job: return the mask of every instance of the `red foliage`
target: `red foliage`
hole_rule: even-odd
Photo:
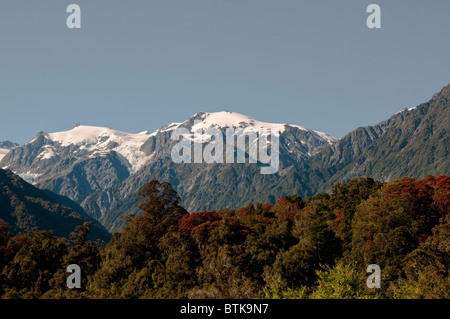
[[[272,218],[264,217],[262,214],[252,213],[248,208],[244,207],[239,209],[236,212],[236,216],[241,220],[251,225],[255,223],[263,223],[267,225],[272,223],[275,220]],[[263,210],[264,212],[268,212],[272,206],[271,204],[263,204]],[[267,205],[265,209],[264,205]]]
[[[245,240],[246,237],[250,235],[255,235],[256,233],[251,227],[242,223],[236,217],[230,217],[223,221],[223,217],[218,213],[214,211],[204,211],[190,214],[182,217],[179,224],[179,231],[183,233],[194,237],[203,242],[207,242],[210,238],[213,231],[220,226],[220,222],[225,222],[229,228],[229,232],[240,238],[239,240]],[[245,209],[241,209],[241,214],[246,215]]]
[[[335,209],[334,214],[335,212],[336,218],[336,219],[340,224],[343,220],[344,218],[344,211],[341,209]]]
[[[446,215],[450,212],[450,177],[445,175],[438,175],[436,179],[436,192],[433,198],[436,205],[439,213],[445,216]]]
[[[446,192],[448,193],[443,193],[434,195],[433,198],[436,205],[439,213],[442,215],[446,216],[450,211],[450,192]]]
[[[396,196],[408,193],[418,198],[419,199],[423,199],[429,197],[433,192],[433,187],[435,184],[435,180],[433,176],[428,176],[422,180],[416,180],[412,178],[408,177],[404,177],[400,180],[396,180],[392,183],[385,185],[386,189],[390,195]]]
[[[262,203],[262,208],[263,212],[269,212],[273,205],[268,203],[264,203],[263,205]]]
[[[247,207],[242,207],[236,211],[236,215],[241,218],[250,218],[254,216]]]
[[[418,200],[418,204],[423,207],[428,207],[434,204],[441,215],[445,215],[449,213],[450,209],[450,177],[445,175],[438,175],[436,178],[430,175],[421,180],[414,180],[413,178],[405,177],[400,180],[396,180],[392,183],[385,185],[387,191],[388,197],[392,197],[399,196],[403,194],[410,194]]]
[[[448,191],[450,191],[450,177],[446,175],[438,175],[436,178],[436,186],[440,189]]]
[[[232,231],[233,231],[241,236],[246,237],[250,235],[256,235],[256,232],[250,227],[244,224],[240,223],[238,219],[234,218],[227,218],[227,221],[230,226],[231,226]]]
[[[179,223],[179,231],[185,234],[189,234],[198,233],[204,231],[212,226],[217,226],[218,223],[214,222],[219,221],[223,218],[215,211],[204,211],[202,212],[194,212],[190,214],[184,215],[181,219]]]
[[[273,210],[277,216],[283,218],[291,220],[301,211],[301,208],[295,203],[293,203],[289,200],[283,197],[282,197],[277,200],[275,206],[274,204]]]

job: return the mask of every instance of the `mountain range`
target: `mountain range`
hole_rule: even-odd
[[[376,125],[358,128],[339,139],[324,133],[289,124],[277,124],[261,122],[241,114],[227,111],[212,113],[198,113],[181,123],[172,123],[152,133],[146,132],[131,134],[107,128],[79,125],[68,131],[53,133],[39,132],[33,140],[23,146],[10,143],[0,144],[0,167],[10,170],[35,186],[69,198],[78,204],[90,215],[112,232],[120,229],[124,225],[121,216],[139,213],[137,191],[152,179],[169,182],[182,198],[181,204],[189,211],[239,207],[251,202],[274,202],[276,198],[290,194],[298,194],[305,197],[330,190],[331,185],[337,182],[344,182],[359,176],[365,176],[384,181],[389,181],[406,176],[421,178],[429,174],[450,174],[449,150],[450,146],[449,134],[450,120],[449,108],[450,84],[433,96],[430,101],[409,109],[405,109]],[[171,149],[178,142],[170,138],[176,128],[185,128],[192,132],[196,123],[200,123],[203,130],[213,126],[223,132],[228,128],[239,128],[243,130],[277,129],[280,133],[279,168],[277,174],[267,175],[260,174],[261,163],[229,164],[185,163],[175,164],[171,158]]]

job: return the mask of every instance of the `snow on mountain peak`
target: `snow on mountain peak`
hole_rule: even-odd
[[[281,133],[285,131],[287,127],[293,127],[305,131],[310,131],[320,138],[325,140],[331,144],[339,140],[338,139],[326,133],[310,130],[299,125],[270,123],[256,120],[246,115],[234,112],[226,111],[219,111],[221,112],[203,113],[198,113],[191,118],[201,120],[201,128],[205,130],[210,127],[224,128],[228,127],[258,130],[259,129],[265,129],[276,130]],[[200,129],[200,127],[193,125],[192,130]],[[179,126],[172,126],[175,128]]]
[[[202,128],[206,129],[210,127],[226,128],[224,127],[237,128],[242,128],[263,129],[261,128],[269,129],[273,129],[277,130],[281,132],[285,130],[285,124],[276,124],[258,121],[246,115],[234,112],[226,111],[220,111],[222,112],[202,113],[198,113],[193,117],[202,121]],[[197,127],[193,128],[194,131]]]
[[[328,134],[321,132],[308,129],[298,125],[288,124],[281,124],[264,122],[256,120],[246,115],[234,112],[226,111],[220,111],[218,112],[200,112],[195,114],[184,122],[178,122],[169,124],[150,134],[150,136],[154,136],[159,132],[166,132],[175,130],[181,126],[185,126],[193,121],[200,121],[202,123],[194,124],[190,129],[194,132],[200,129],[206,130],[211,127],[222,128],[238,128],[255,130],[264,129],[276,130],[281,133],[285,131],[287,127],[292,127],[315,134],[317,137],[326,141],[330,144],[336,143],[339,139]]]
[[[8,149],[0,148],[0,162],[5,155],[6,157],[6,155],[10,150]]]
[[[127,133],[103,127],[79,125],[79,124],[72,129],[68,131],[66,131],[46,134],[52,141],[61,143],[62,146],[77,145],[99,145],[107,142],[134,142],[142,145],[148,137],[148,132],[143,132],[136,134]]]
[[[227,111],[221,111],[219,112],[201,112],[194,115],[183,123],[173,123],[162,128],[150,134],[147,130],[136,134],[128,133],[104,127],[82,125],[78,124],[70,130],[66,131],[50,133],[40,133],[47,139],[53,141],[42,146],[40,152],[36,157],[40,160],[49,160],[58,155],[59,147],[77,146],[79,148],[73,151],[73,155],[85,154],[90,157],[104,156],[108,154],[112,151],[116,152],[124,161],[131,172],[137,171],[154,154],[146,155],[141,149],[142,145],[147,141],[149,137],[154,136],[159,132],[171,131],[183,125],[192,125],[193,121],[200,120],[200,123],[195,123],[190,129],[194,132],[201,128],[206,131],[209,127],[226,128],[241,128],[245,130],[259,130],[263,129],[276,130],[281,133],[290,127],[310,132],[331,144],[339,139],[324,133],[307,129],[298,125],[269,123],[256,120],[248,116],[239,113]],[[6,150],[1,152],[1,156],[6,154]],[[37,137],[30,142],[31,143],[35,141]]]
[[[47,138],[63,147],[67,147],[73,145],[79,146],[83,150],[91,152],[91,157],[105,155],[111,151],[114,151],[124,157],[128,162],[130,170],[135,171],[141,167],[148,158],[140,149],[141,147],[149,137],[149,133],[146,131],[140,133],[134,134],[103,127],[89,126],[77,124],[72,130],[45,134]],[[41,159],[49,159],[56,155],[54,147],[47,144],[38,156]]]

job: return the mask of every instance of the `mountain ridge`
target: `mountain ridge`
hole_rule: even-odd
[[[195,121],[201,121],[203,130],[212,126],[212,122],[204,121],[210,113],[200,113],[196,114],[182,123],[172,124],[162,128],[150,137],[148,141],[143,145],[142,149],[153,154],[152,158],[136,173],[111,188],[98,191],[90,195],[81,204],[108,227],[114,227],[119,216],[130,213],[137,213],[137,191],[151,179],[159,179],[170,182],[176,189],[182,199],[182,203],[189,211],[199,209],[198,203],[215,199],[212,193],[216,187],[223,190],[229,185],[236,185],[236,179],[241,184],[237,189],[224,191],[231,196],[249,194],[249,190],[257,190],[261,188],[261,180],[277,179],[275,176],[259,177],[259,164],[229,164],[198,164],[172,163],[170,150],[178,142],[171,140],[171,134],[175,128],[186,128],[193,133]],[[325,138],[311,130],[286,124],[266,124],[247,117],[248,122],[239,120],[225,125],[219,123],[216,127],[222,131],[229,127],[259,130],[261,127],[280,130],[280,169],[279,174],[288,167],[296,163],[307,159],[329,145],[331,141],[338,140],[331,137]],[[195,190],[199,189],[209,189],[204,194]],[[230,204],[220,200],[220,204]],[[110,218],[116,214],[118,218]],[[237,114],[238,118],[243,115]],[[110,210],[115,212],[109,214]]]
[[[182,127],[192,129],[195,120],[201,120],[205,129],[212,126],[224,128],[229,126],[244,128],[275,128],[287,133],[285,146],[286,150],[284,165],[291,165],[316,153],[327,145],[337,140],[328,134],[311,130],[295,125],[260,122],[238,113],[224,112],[210,113],[198,112],[182,123],[172,123],[163,127],[152,133],[144,132],[133,134],[102,127],[78,125],[68,131],[52,133],[39,132],[30,142],[10,150],[0,163],[0,167],[11,170],[28,181],[41,188],[49,189],[57,193],[67,196],[81,204],[85,198],[96,191],[107,189],[129,177],[137,171],[154,156],[165,157],[171,152],[166,151],[177,142],[170,140],[170,133],[178,127]],[[162,144],[166,145],[161,149]]]
[[[348,133],[337,142],[305,162],[294,165],[291,170],[290,182],[283,178],[277,183],[286,184],[305,184],[316,185],[311,193],[301,193],[309,196],[319,192],[328,192],[335,182],[345,182],[357,177],[369,177],[386,182],[406,176],[417,178],[423,178],[427,175],[450,174],[450,138],[448,128],[450,124],[450,111],[449,107],[450,95],[450,85],[447,85],[427,102],[412,108],[404,109],[394,114],[388,119],[372,126],[360,127]],[[277,185],[269,185],[266,191]],[[302,192],[298,187],[291,190]],[[436,132],[433,137],[432,130],[433,126]]]
[[[69,131],[54,133],[40,133],[30,143],[17,147],[10,151],[0,163],[13,169],[15,164],[21,173],[37,180],[36,186],[54,191],[73,199],[111,231],[120,229],[123,224],[120,217],[132,213],[139,213],[137,191],[152,179],[171,183],[182,199],[182,205],[189,211],[243,206],[249,202],[265,201],[270,202],[279,197],[294,194],[311,196],[319,192],[328,192],[333,183],[347,181],[356,177],[364,176],[386,181],[405,176],[420,178],[425,174],[450,174],[449,157],[449,108],[450,84],[426,102],[415,107],[403,109],[386,120],[371,126],[359,127],[339,139],[325,133],[315,131],[296,125],[261,122],[242,114],[228,111],[196,113],[185,121],[169,124],[151,133],[143,132],[134,135],[105,128],[89,127],[94,133],[88,136],[82,134],[67,138],[68,132],[87,128],[80,125]],[[244,130],[273,129],[280,131],[280,167],[276,174],[262,176],[259,172],[260,163],[190,164],[183,163],[175,164],[171,159],[171,149],[179,141],[171,140],[171,134],[178,128],[184,128],[193,133],[201,128],[204,132],[208,127],[215,127],[223,132],[228,128],[239,128]],[[135,170],[130,170],[126,157],[119,152],[124,148],[112,137],[121,134],[125,136],[139,136],[139,143],[133,143],[134,150],[146,159]],[[49,162],[48,167],[41,167],[39,161],[36,172],[32,170],[35,158]],[[53,146],[59,153],[54,155],[49,151]],[[58,156],[62,157],[57,162],[50,162]],[[102,146],[103,153],[94,148]]]

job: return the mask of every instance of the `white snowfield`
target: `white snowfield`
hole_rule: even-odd
[[[227,111],[220,111],[222,112],[205,113],[201,115],[201,123],[193,126],[192,131],[194,132],[201,129],[205,131],[210,127],[223,128],[241,128],[244,130],[253,130],[257,131],[262,129],[271,130],[276,130],[281,133],[285,131],[287,127],[294,127],[304,131],[308,131],[331,144],[336,143],[339,139],[326,133],[311,130],[298,125],[288,124],[282,124],[263,122],[254,119],[248,116],[239,113]],[[173,123],[166,127],[163,131],[167,131],[174,130],[186,122],[182,123]],[[152,135],[157,133],[155,131]]]
[[[126,143],[130,146],[139,146],[148,139],[149,132],[143,132],[136,134],[127,133],[108,128],[92,126],[79,125],[68,131],[53,133],[49,133],[48,136],[52,141],[61,143],[62,146],[77,145],[83,145],[87,146],[108,144],[110,142],[117,142]]]
[[[311,132],[330,143],[330,144],[336,142],[338,139],[325,133],[308,129],[298,125],[288,124],[282,124],[263,122],[254,119],[245,115],[233,112],[225,111],[221,111],[223,112],[206,113],[202,116],[203,120],[202,127],[204,129],[214,126],[215,127],[240,127],[249,128],[257,131],[260,129],[275,130],[281,133],[285,131],[287,127],[294,127],[304,131],[308,131]]]
[[[411,111],[417,108],[417,106],[409,108],[404,108],[401,110],[393,114],[393,116],[399,114],[403,112],[406,112]]]
[[[0,148],[0,162],[4,156],[9,152],[9,149]]]
[[[154,136],[160,132],[169,132],[174,130],[188,121],[181,123],[173,123],[162,128],[150,134],[146,131],[134,134],[103,127],[79,125],[70,130],[61,132],[49,133],[44,133],[46,137],[53,142],[42,147],[41,151],[37,157],[38,160],[50,160],[58,155],[57,146],[67,147],[73,145],[78,146],[73,152],[73,156],[77,157],[87,153],[90,158],[106,155],[112,151],[114,151],[121,156],[123,161],[127,166],[131,173],[135,172],[143,166],[154,154],[147,155],[139,149],[147,141],[149,137]],[[337,141],[338,139],[325,133],[311,130],[305,128],[297,125],[268,123],[259,121],[245,115],[238,113],[226,111],[220,112],[204,113],[197,117],[201,122],[191,128],[193,133],[201,127],[204,130],[210,127],[223,128],[242,128],[245,130],[258,130],[262,129],[271,130],[277,130],[281,133],[285,131],[288,126],[293,127],[310,132],[331,144]],[[9,150],[0,149],[0,160]]]
[[[92,126],[78,125],[72,129],[67,131],[46,134],[46,137],[54,142],[59,144],[64,147],[75,145],[79,146],[81,150],[85,150],[91,153],[90,157],[102,156],[107,154],[111,151],[115,151],[126,159],[129,165],[129,169],[134,172],[142,166],[148,158],[140,149],[143,143],[148,139],[149,135],[147,131],[135,134],[123,132],[109,128]],[[56,155],[55,147],[46,144],[43,151],[38,156],[39,159],[50,159]],[[78,155],[75,150],[74,156]]]

